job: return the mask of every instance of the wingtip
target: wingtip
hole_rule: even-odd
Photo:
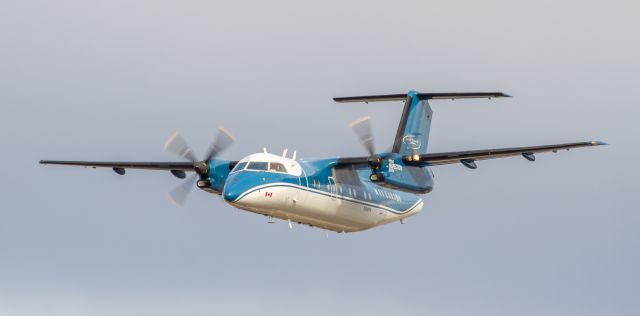
[[[605,145],[609,145],[608,143],[603,141],[598,141],[594,140],[590,143],[595,146]]]
[[[503,97],[512,98],[513,96],[509,94],[503,93],[502,94]]]

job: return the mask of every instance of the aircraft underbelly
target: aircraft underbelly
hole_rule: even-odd
[[[357,230],[361,230],[373,227],[377,225],[384,220],[386,211],[361,204],[355,201],[350,201],[342,199],[336,196],[332,196],[310,191],[304,191],[303,194],[306,197],[303,204],[298,208],[293,210],[293,214],[298,214],[335,224],[349,228],[348,231]]]
[[[283,186],[277,186],[253,191],[234,204],[239,208],[261,214],[267,215],[297,223],[319,227],[339,232],[348,232],[364,230],[385,223],[389,216],[386,210],[354,201],[349,201],[327,193],[301,187]]]

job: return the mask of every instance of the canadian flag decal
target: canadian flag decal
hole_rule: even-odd
[[[272,196],[272,192],[265,192],[265,197],[267,197],[271,198]]]

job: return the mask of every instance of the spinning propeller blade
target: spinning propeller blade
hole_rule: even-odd
[[[372,172],[370,176],[370,179],[375,182],[383,181],[384,179],[383,174],[378,171],[382,165],[385,153],[379,154],[376,153],[374,144],[374,140],[371,121],[369,117],[365,116],[352,122],[350,126],[360,141],[360,142],[365,148],[369,155],[367,159],[367,163],[370,167]]]
[[[366,116],[351,122],[350,126],[357,136],[360,142],[365,148],[370,156],[375,156],[375,151],[374,140],[372,130],[370,118]]]
[[[187,159],[195,163],[197,160],[196,156],[190,146],[182,136],[176,131],[167,141],[165,144],[164,149],[175,154],[184,159]]]
[[[214,141],[205,157],[205,161],[208,161],[216,157],[230,146],[235,141],[235,137],[230,131],[223,127],[219,127],[218,132]]]
[[[173,153],[184,159],[187,159],[194,163],[194,170],[196,174],[190,177],[167,194],[170,200],[175,206],[182,206],[190,193],[195,183],[197,178],[205,178],[209,171],[209,162],[220,154],[230,146],[236,140],[231,132],[224,127],[220,127],[214,140],[203,161],[199,161],[187,141],[176,131],[165,144],[165,150]]]
[[[182,207],[188,196],[194,186],[196,179],[198,175],[194,174],[173,189],[168,194],[169,199],[175,206]]]

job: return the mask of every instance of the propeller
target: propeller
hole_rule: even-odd
[[[205,157],[205,161],[208,161],[216,157],[234,143],[236,139],[234,135],[227,129],[223,127],[219,127],[218,132],[214,141],[210,147]]]
[[[350,125],[350,126],[369,155],[368,162],[372,170],[372,173],[370,177],[372,181],[383,181],[382,174],[376,171],[382,166],[383,157],[375,152],[375,147],[371,121],[369,117],[365,116],[354,121]]]
[[[168,193],[169,200],[176,206],[180,207],[183,206],[194,185],[195,182],[198,175],[194,174],[173,189]]]
[[[164,148],[166,151],[171,152],[175,154],[181,158],[186,159],[192,162],[196,162],[197,158],[192,150],[190,145],[186,141],[177,131],[166,141]]]
[[[235,142],[235,137],[230,131],[223,127],[220,127],[217,134],[206,155],[204,160],[198,160],[197,157],[189,144],[177,131],[169,138],[165,144],[164,149],[169,152],[176,154],[180,158],[193,162],[195,174],[169,192],[168,196],[171,202],[177,206],[183,206],[196,181],[199,179],[204,183],[209,171],[209,162],[214,159],[229,147]],[[197,181],[199,187],[201,181]]]
[[[369,154],[371,156],[375,155],[375,148],[374,141],[371,124],[370,117],[366,116],[353,121],[350,126],[354,132],[355,132],[361,143],[365,148]]]

